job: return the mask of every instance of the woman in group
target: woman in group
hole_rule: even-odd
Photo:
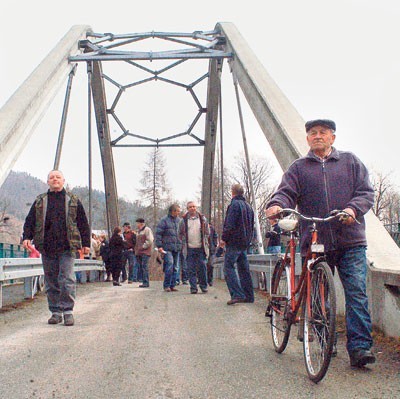
[[[102,260],[103,260],[106,271],[106,280],[104,281],[113,281],[111,275],[112,277],[112,266],[110,254],[110,250],[109,243],[105,234],[100,235],[100,243],[101,241],[100,250],[100,255]]]
[[[113,284],[115,286],[121,286],[119,280],[121,272],[126,260],[123,254],[124,246],[124,242],[122,236],[120,227],[115,227],[111,238],[109,242],[110,254],[110,262],[112,266],[112,270]]]

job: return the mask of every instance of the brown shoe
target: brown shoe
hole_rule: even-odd
[[[61,315],[56,313],[53,313],[51,317],[48,320],[48,324],[57,324],[61,323],[63,319]]]
[[[233,305],[239,303],[245,303],[248,301],[244,298],[234,298],[230,300],[227,303],[227,305]]]
[[[171,292],[171,289],[169,288],[164,288],[164,291],[167,292]]]
[[[71,313],[67,314],[64,314],[64,325],[67,326],[73,326],[74,324],[74,319],[73,314],[69,314]]]
[[[180,291],[174,287],[171,287],[170,290],[171,291],[173,292]]]

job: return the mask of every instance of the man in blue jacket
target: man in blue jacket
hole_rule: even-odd
[[[305,125],[307,140],[310,150],[306,156],[293,162],[284,174],[280,185],[267,205],[266,215],[269,217],[279,212],[281,208],[298,208],[299,212],[307,216],[326,217],[333,209],[344,210],[352,216],[344,220],[319,225],[319,240],[324,244],[329,265],[336,266],[344,288],[346,304],[347,349],[352,367],[362,367],[369,363],[375,363],[375,357],[370,350],[373,344],[371,335],[372,325],[368,307],[368,300],[366,292],[366,274],[367,270],[365,225],[364,214],[371,209],[374,199],[374,192],[369,181],[368,171],[362,162],[351,152],[339,151],[334,148],[336,125],[332,120],[321,119],[309,121]],[[309,222],[300,222],[301,248],[302,256],[306,254],[310,235]],[[356,218],[360,223],[355,224]]]
[[[175,287],[177,278],[177,272],[179,264],[179,256],[182,249],[182,242],[179,236],[179,225],[181,220],[179,216],[181,210],[179,205],[175,204],[169,206],[168,215],[162,218],[156,227],[155,242],[159,252],[164,256],[164,282],[163,286],[165,292],[178,291]]]
[[[224,260],[224,275],[231,297],[227,304],[232,305],[243,302],[254,303],[254,294],[247,256],[247,250],[253,238],[254,226],[254,213],[251,207],[245,200],[243,187],[239,184],[234,184],[231,188],[232,196],[232,200],[227,210],[220,242],[220,247],[225,247],[226,249]],[[238,279],[235,268],[235,263],[237,263]]]

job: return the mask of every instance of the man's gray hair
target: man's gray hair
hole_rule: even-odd
[[[48,173],[47,178],[48,181],[50,175],[52,172],[56,172],[60,173],[63,177],[64,178],[65,178],[63,172],[57,169],[53,169]]]
[[[238,195],[243,196],[244,194],[244,190],[242,186],[238,183],[232,185],[231,190],[233,195]]]
[[[170,206],[168,209],[168,214],[170,214],[174,211],[181,208],[179,204],[175,203],[171,205]]]

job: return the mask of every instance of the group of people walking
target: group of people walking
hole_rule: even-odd
[[[109,241],[104,240],[101,245],[101,254],[105,265],[107,276],[107,281],[113,281],[113,286],[120,286],[122,282],[128,281],[130,283],[141,281],[141,288],[149,288],[149,271],[148,266],[154,239],[152,231],[146,224],[144,218],[138,218],[136,221],[136,231],[132,230],[129,222],[124,223],[123,227],[124,231],[119,227],[115,227],[112,235]],[[126,263],[128,263],[128,274],[126,270]]]
[[[376,360],[372,351],[371,322],[366,291],[366,243],[364,214],[373,206],[374,193],[368,178],[368,171],[362,162],[350,152],[336,150],[333,146],[335,139],[336,125],[332,120],[318,119],[305,123],[306,137],[310,150],[306,156],[295,161],[284,174],[280,185],[267,204],[266,215],[273,220],[282,208],[298,206],[300,211],[311,216],[322,217],[334,209],[344,209],[351,217],[327,230],[321,229],[320,236],[325,245],[329,264],[337,269],[345,291],[346,311],[347,347],[352,367],[361,367]],[[116,226],[108,243],[109,251],[105,259],[106,268],[112,275],[113,284],[119,286],[119,280],[133,282],[141,278],[143,288],[149,287],[149,276],[148,265],[154,244],[163,259],[164,280],[163,285],[164,292],[174,292],[179,278],[179,262],[185,259],[187,275],[182,276],[183,281],[189,280],[191,294],[207,293],[211,275],[207,270],[207,260],[210,266],[217,245],[225,250],[224,273],[231,299],[226,304],[233,305],[243,302],[254,303],[254,295],[247,257],[247,250],[254,236],[254,212],[245,199],[243,187],[238,183],[231,187],[232,200],[227,210],[220,242],[205,216],[199,212],[194,201],[187,202],[187,211],[182,218],[179,204],[171,205],[166,216],[161,219],[156,227],[155,236],[142,218],[136,219],[136,231],[131,230],[129,223],[124,223],[123,230]],[[52,314],[47,323],[56,324],[63,322],[67,326],[74,325],[73,310],[76,291],[74,268],[75,253],[80,250],[85,254],[89,254],[91,243],[90,230],[83,206],[79,199],[64,188],[65,178],[59,170],[49,172],[47,182],[50,189],[36,198],[25,221],[23,236],[23,245],[28,248],[34,243],[42,258],[49,309]],[[279,252],[279,242],[272,239],[280,233],[275,228],[271,236],[271,251]],[[308,227],[301,223],[301,243],[307,242]],[[124,274],[126,261],[129,265],[129,275]],[[302,254],[308,249],[301,246]],[[108,245],[103,239],[102,246]]]

